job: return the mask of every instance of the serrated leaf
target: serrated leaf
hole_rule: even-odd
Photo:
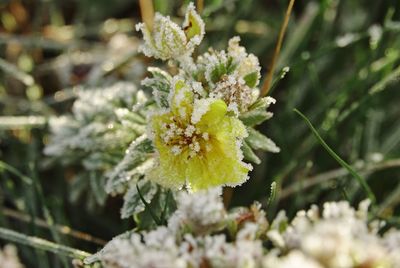
[[[258,131],[252,128],[248,128],[248,136],[245,140],[248,145],[253,149],[257,150],[261,149],[262,150],[271,152],[276,153],[280,152],[280,148],[270,139]]]
[[[257,85],[259,78],[259,73],[257,72],[253,72],[248,74],[243,78],[247,86],[251,87],[249,88],[253,88]]]
[[[244,141],[241,148],[243,152],[244,158],[246,160],[252,162],[256,164],[260,164],[261,162],[261,161],[258,157],[253,151],[249,145],[248,145],[246,141]]]
[[[147,203],[151,203],[154,196],[157,192],[157,186],[149,181],[147,180],[140,180],[137,185],[132,183],[127,192],[124,196],[124,201],[123,206],[121,210],[121,218],[124,219],[128,218],[135,214],[139,213],[145,210],[145,205],[141,199],[137,189],[139,188],[141,194],[144,199]]]

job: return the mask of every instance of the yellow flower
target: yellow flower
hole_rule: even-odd
[[[192,88],[184,83],[184,80],[174,80],[173,87],[174,91],[170,100],[170,109],[164,112],[156,114],[151,117],[151,133],[155,147],[158,153],[158,164],[148,177],[163,186],[177,189],[185,186],[194,191],[221,185],[235,186],[243,183],[248,177],[248,172],[252,167],[242,161],[241,142],[247,135],[246,128],[240,120],[232,116],[228,115],[227,106],[223,100],[210,98],[202,99],[195,99]]]

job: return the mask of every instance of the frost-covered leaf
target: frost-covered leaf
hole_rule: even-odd
[[[252,128],[248,128],[248,132],[249,136],[245,139],[246,143],[252,148],[256,150],[260,149],[266,151],[277,153],[280,152],[280,149],[272,140],[265,136],[263,134]]]
[[[248,145],[246,141],[244,141],[241,148],[243,152],[244,158],[246,160],[252,162],[256,164],[260,164],[261,162],[261,161],[258,157],[253,151],[251,147]]]
[[[272,113],[267,111],[266,109],[271,105],[269,104],[275,103],[275,99],[274,99],[270,97],[265,97],[258,100],[253,104],[250,106],[248,111],[240,115],[239,119],[241,119],[244,124],[248,126],[254,126],[258,125],[267,120],[271,118],[273,115]]]
[[[135,214],[136,214],[145,210],[145,205],[142,200],[138,192],[138,188],[143,198],[147,203],[151,203],[152,200],[157,191],[157,186],[151,182],[147,180],[141,180],[136,184],[132,184],[124,196],[124,202],[123,206],[121,210],[121,218],[125,219],[130,217]]]
[[[153,161],[150,157],[154,149],[151,140],[148,139],[146,135],[142,135],[130,144],[129,148],[127,149],[124,157],[111,172],[107,174],[108,179],[106,187],[106,192],[109,193],[122,192],[120,191],[124,189],[127,182],[135,178],[138,178],[137,175],[143,175],[148,169],[152,167]]]
[[[158,106],[167,108],[169,106],[168,99],[169,94],[171,87],[172,77],[166,72],[158,68],[154,67],[149,67],[148,70],[152,75],[154,77],[150,78],[147,78],[142,81],[142,85],[151,89],[154,97],[158,105]]]
[[[144,42],[140,49],[146,56],[166,60],[173,59],[178,61],[184,58],[188,58],[193,52],[196,46],[198,46],[202,40],[204,35],[204,23],[201,18],[196,12],[192,2],[188,6],[183,25],[183,29],[169,18],[158,13],[156,13],[153,22],[153,28],[149,29],[145,23],[140,23],[136,25],[136,31],[142,31]]]
[[[262,109],[254,109],[256,110],[251,110],[241,114],[239,118],[246,126],[254,126],[258,125],[272,117],[272,113],[266,111]]]
[[[193,4],[190,4],[186,12],[185,16],[185,20],[183,24],[183,28],[185,32],[185,34],[188,40],[190,40],[195,37],[196,37],[201,40],[203,38],[205,31],[205,27],[204,23],[199,14],[195,11],[194,6]]]

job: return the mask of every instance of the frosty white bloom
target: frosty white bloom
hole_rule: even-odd
[[[140,234],[133,234],[126,238],[115,238],[99,253],[103,266],[110,268],[134,268],[157,267],[186,267],[183,261],[178,258],[178,249],[175,245],[173,238],[170,236],[170,232],[166,232],[164,228],[159,229],[147,234],[142,238]]]
[[[264,258],[263,263],[263,267],[266,268],[322,268],[324,267],[311,258],[305,255],[300,251],[296,250],[293,251],[292,251],[287,255],[282,257],[278,257],[275,251],[269,254]]]
[[[223,227],[226,216],[226,211],[223,204],[221,196],[222,192],[221,188],[213,188],[208,190],[193,193],[179,192],[177,196],[177,206],[178,208],[169,221],[169,227],[174,233],[178,233],[178,231],[187,228],[194,233],[201,233],[210,232],[217,228]]]
[[[0,267],[5,268],[22,268],[25,267],[21,264],[17,255],[17,251],[15,247],[11,245],[7,245],[1,250],[0,248]]]
[[[364,202],[360,204],[360,208],[357,212],[346,201],[325,203],[322,213],[322,217],[319,217],[317,208],[315,207],[308,211],[300,211],[290,225],[283,234],[287,248],[300,250],[305,254],[316,260],[325,267],[357,267],[361,266],[376,267],[391,267],[392,260],[380,237],[375,232],[371,231],[367,223],[367,218],[366,209],[368,204]]]
[[[252,268],[261,267],[261,263],[263,254],[263,250],[261,241],[247,240],[239,240],[230,243],[226,239],[225,235],[219,235],[200,237],[194,237],[190,235],[186,235],[184,240],[181,245],[182,256],[188,264],[188,267],[200,267],[204,266],[209,267],[217,267],[238,268],[245,267]]]
[[[202,40],[205,32],[204,29],[205,28],[204,23],[195,10],[193,3],[190,3],[186,12],[182,28],[175,23],[168,17],[163,16],[157,12],[155,16],[152,31],[143,23],[136,24],[136,30],[142,32],[144,41],[145,42],[141,47],[142,52],[147,56],[164,60],[173,59],[181,59],[186,58],[192,54],[196,46],[198,46]]]

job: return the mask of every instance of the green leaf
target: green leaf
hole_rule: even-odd
[[[245,76],[243,78],[247,86],[251,87],[249,88],[254,88],[257,84],[259,80],[259,74],[256,70],[255,72],[250,73]]]
[[[244,141],[242,145],[241,150],[243,151],[244,159],[248,161],[252,162],[256,164],[260,164],[261,162],[261,161],[258,157],[253,151],[249,145],[248,145],[246,141]]]
[[[258,150],[262,150],[276,153],[280,152],[280,148],[276,146],[276,144],[270,139],[258,131],[252,128],[248,128],[248,131],[249,135],[245,140],[252,149]]]
[[[157,192],[157,186],[149,181],[147,180],[141,180],[136,184],[132,184],[124,196],[124,201],[123,206],[121,210],[121,218],[124,219],[128,218],[135,214],[136,214],[145,210],[145,205],[142,200],[138,192],[138,187],[141,194],[144,199],[147,203],[151,203],[154,196]]]

